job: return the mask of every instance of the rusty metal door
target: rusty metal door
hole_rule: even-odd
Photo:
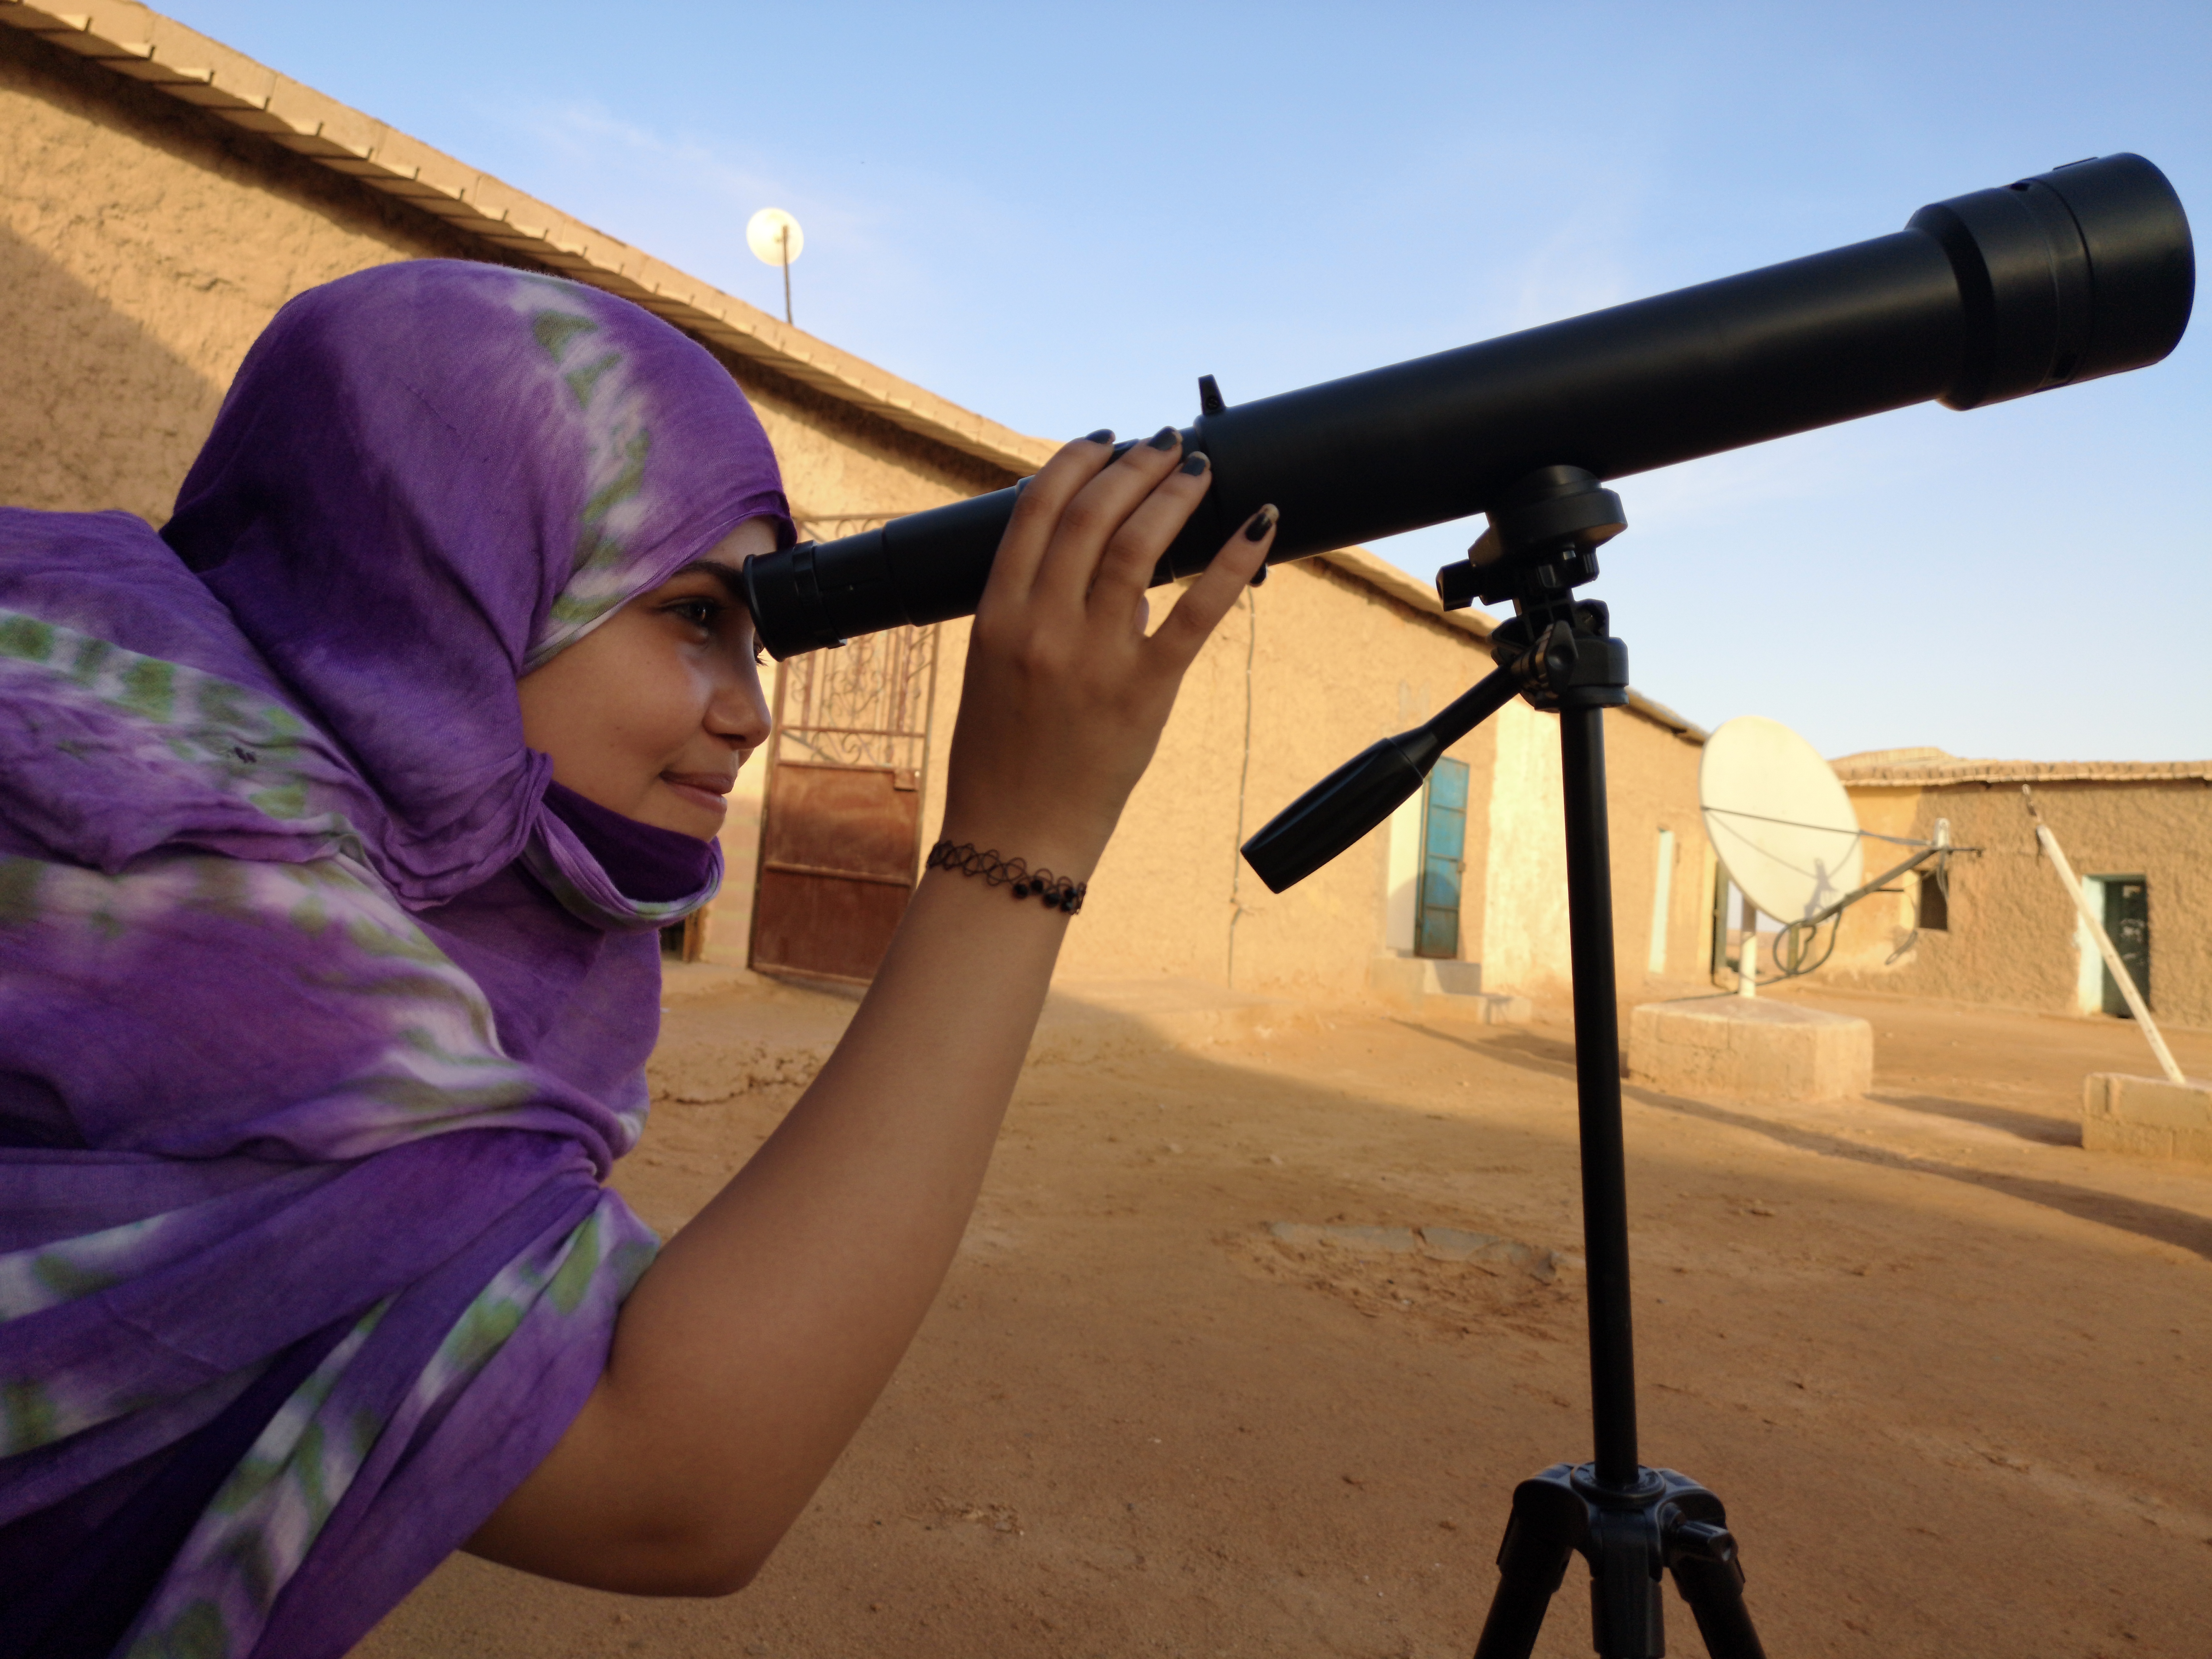
[[[921,779],[927,767],[939,634],[933,628],[897,629],[862,637],[839,649],[811,653],[787,663],[778,684],[749,960],[755,970],[854,984],[872,979],[919,875]]]

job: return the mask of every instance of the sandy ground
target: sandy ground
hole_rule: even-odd
[[[1528,1030],[1250,1006],[1149,1024],[1173,988],[1060,997],[1018,1097],[980,1211],[942,1297],[887,1397],[757,1585],[721,1602],[629,1601],[453,1559],[358,1650],[370,1659],[471,1656],[845,1656],[1466,1655],[1481,1623],[1510,1487],[1546,1464],[1589,1455],[1568,1030],[1552,1010]],[[1775,1656],[2212,1655],[2212,1170],[2085,1152],[2075,1122],[2085,1072],[2154,1069],[2133,1027],[1812,993],[1802,1000],[1873,1020],[1878,1085],[1869,1098],[1816,1108],[1682,1099],[1631,1088],[1627,1104],[1645,1462],[1687,1471],[1723,1495],[1742,1542],[1752,1606]],[[653,1127],[619,1183],[653,1225],[677,1227],[766,1133],[844,1012],[826,998],[709,986],[672,992]],[[1460,1228],[1535,1246],[1523,1264],[1370,1251],[1279,1224]],[[1573,1568],[1538,1651],[1589,1652],[1586,1577]],[[2212,1075],[2212,1033],[2175,1033],[2184,1067]],[[1672,1650],[1703,1650],[1670,1589]]]

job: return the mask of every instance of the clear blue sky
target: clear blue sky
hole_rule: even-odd
[[[2133,149],[2164,167],[2204,231],[2212,225],[2212,4],[1583,4],[1071,6],[602,3],[301,5],[295,0],[165,0],[179,19],[772,311],[781,307],[777,274],[745,252],[744,221],[763,204],[793,211],[808,237],[794,279],[801,326],[1000,422],[1048,437],[1190,418],[1197,374],[1212,372],[1235,402],[1894,230],[1921,204],[2092,155]],[[1929,405],[1625,481],[1632,531],[1607,550],[1603,582],[1641,689],[1709,726],[1741,712],[1784,720],[1828,754],[1914,744],[2005,757],[2171,759],[2212,757],[2212,319],[2159,368],[1961,416]],[[1480,525],[1395,538],[1376,550],[1427,578]]]

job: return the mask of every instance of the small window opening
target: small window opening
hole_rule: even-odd
[[[2090,891],[2101,894],[2101,921],[2106,934],[2146,1005],[2155,1007],[2152,994],[2147,882],[2140,874],[2089,878]],[[2118,980],[2100,960],[2103,1012],[2116,1018],[2133,1017]]]
[[[1933,872],[1923,870],[1918,875],[1917,898],[1917,924],[1920,930],[1925,932],[1948,932],[1948,893],[1945,883]]]

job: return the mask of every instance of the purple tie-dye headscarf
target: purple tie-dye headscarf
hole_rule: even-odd
[[[658,996],[658,929],[713,893],[652,904],[627,898],[544,799],[550,763],[523,744],[514,681],[754,516],[789,523],[772,455],[746,399],[708,352],[635,307],[571,283],[494,267],[432,260],[368,270],[295,298],[252,349],[161,538],[128,515],[0,512],[0,1650],[303,1658],[340,1654],[484,1518],[556,1441],[601,1372],[618,1304],[651,1258],[654,1240],[600,1182],[641,1129]],[[92,1603],[136,1573],[148,1589],[94,1642]]]

